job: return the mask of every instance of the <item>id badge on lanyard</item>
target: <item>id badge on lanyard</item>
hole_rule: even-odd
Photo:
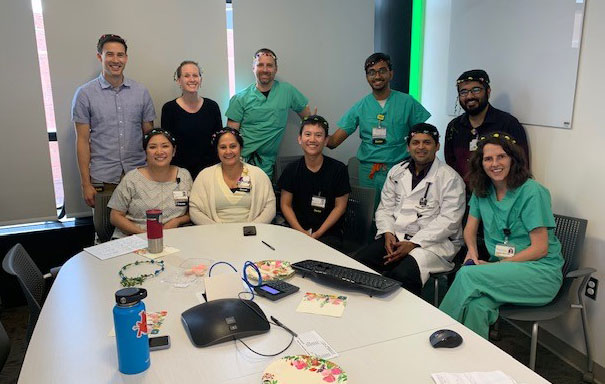
[[[324,197],[320,195],[321,193],[317,194],[319,195],[313,195],[311,201],[311,208],[312,206],[314,212],[316,213],[320,213],[325,209],[327,200],[326,197]]]
[[[503,230],[505,238],[504,237],[504,242],[496,245],[495,250],[495,256],[501,258],[509,258],[515,256],[515,246],[509,243],[508,240],[511,233],[510,228],[506,228]]]
[[[378,123],[377,127],[373,127],[372,130],[372,142],[373,144],[378,145],[385,144],[387,135],[386,129],[382,124],[385,118],[384,114],[378,114],[377,117]]]
[[[173,191],[173,197],[175,204],[175,206],[187,206],[188,204],[189,196],[189,192],[187,191],[186,191],[177,190]]]
[[[471,130],[471,134],[474,136],[472,140],[470,141],[469,146],[469,151],[472,152],[476,151],[478,148],[478,133],[476,129],[474,128],[472,129]]]

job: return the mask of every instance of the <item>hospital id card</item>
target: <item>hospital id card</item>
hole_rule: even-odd
[[[322,208],[322,209],[326,207],[326,201],[327,201],[326,197],[320,196],[312,196],[311,202],[311,206],[315,208]]]
[[[497,244],[495,248],[495,256],[501,258],[506,258],[513,257],[515,254],[515,247],[507,244]]]
[[[189,192],[188,194],[188,191],[175,190],[177,191],[173,191],[173,198],[175,202],[175,206],[187,206],[188,204]]]
[[[376,127],[372,128],[372,143],[374,144],[378,144],[378,145],[386,143],[386,139],[387,135],[386,128],[381,126]]]

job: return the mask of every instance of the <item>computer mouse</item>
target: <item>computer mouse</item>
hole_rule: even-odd
[[[472,259],[469,259],[463,264],[464,266],[475,265],[475,263]]]
[[[453,348],[459,346],[463,340],[461,336],[456,332],[452,330],[447,329],[443,329],[435,332],[431,335],[429,339],[431,344],[434,348]]]

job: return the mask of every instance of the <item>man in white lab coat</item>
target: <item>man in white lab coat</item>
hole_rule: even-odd
[[[401,282],[403,287],[415,294],[419,295],[431,272],[443,272],[453,268],[452,260],[462,246],[462,220],[465,210],[465,185],[463,180],[453,168],[436,158],[436,153],[439,149],[439,133],[435,126],[425,123],[413,125],[406,140],[409,153],[411,157],[392,167],[387,176],[381,195],[381,201],[375,214],[377,230],[375,241],[356,253],[354,258],[373,269]]]

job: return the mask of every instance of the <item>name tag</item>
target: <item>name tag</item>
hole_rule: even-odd
[[[241,176],[238,181],[237,184],[237,190],[243,192],[250,192],[251,188],[251,183],[250,176],[245,175],[247,176]]]
[[[311,202],[311,206],[315,208],[319,208],[324,209],[326,206],[326,197],[318,196],[313,196]]]
[[[386,143],[386,139],[387,135],[386,128],[385,128],[381,126],[380,127],[376,127],[372,128],[372,143],[374,144],[378,144],[378,145]]]
[[[188,205],[188,201],[189,195],[188,191],[184,191],[176,190],[178,191],[173,191],[173,198],[175,202],[175,206],[186,206]]]
[[[515,248],[516,247],[505,244],[497,244],[495,248],[495,256],[501,258],[506,258],[513,257],[515,254]]]

